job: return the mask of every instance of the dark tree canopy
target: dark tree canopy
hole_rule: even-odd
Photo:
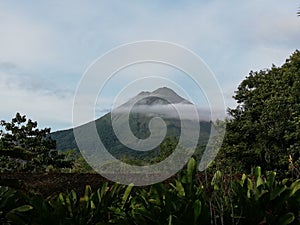
[[[17,113],[15,117],[9,122],[2,120],[0,124],[4,129],[0,131],[0,171],[44,171],[50,166],[53,168],[68,168],[72,167],[72,160],[68,160],[64,154],[60,153],[56,150],[56,141],[50,138],[50,128],[38,129],[37,126],[37,122],[30,119],[27,122],[26,116],[19,113]]]
[[[276,169],[279,171],[287,171],[290,164],[296,165],[299,164],[300,143],[300,51],[295,51],[280,68],[273,65],[271,69],[255,72],[251,71],[249,75],[239,86],[234,97],[238,104],[236,108],[228,110],[230,117],[226,129],[226,133],[222,148],[220,152],[218,162],[221,166],[235,170],[239,172],[248,172],[255,166],[261,166],[265,169],[269,170]]]

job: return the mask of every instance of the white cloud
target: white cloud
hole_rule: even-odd
[[[125,1],[94,1],[90,2],[74,1],[58,1],[28,3],[0,2],[0,61],[1,83],[0,98],[7,106],[7,110],[1,109],[1,114],[9,118],[18,108],[30,112],[39,112],[42,121],[50,121],[54,124],[58,124],[53,115],[60,121],[71,121],[72,99],[68,93],[73,91],[82,73],[93,60],[112,48],[125,43],[145,39],[155,39],[175,42],[190,48],[202,57],[215,73],[225,93],[226,102],[232,105],[229,91],[235,90],[240,81],[252,70],[264,69],[274,63],[279,66],[296,48],[300,48],[299,43],[300,30],[299,26],[300,20],[296,15],[299,6],[297,2],[266,0],[240,1],[196,1],[186,2],[152,1],[148,2],[134,1],[130,4]],[[125,79],[116,80],[110,93],[119,93]],[[114,96],[108,92],[104,100],[109,104]],[[185,89],[189,89],[188,83],[181,79],[181,83]],[[19,83],[14,87],[14,82]]]
[[[1,105],[0,112],[2,119],[7,119],[12,118],[17,111],[28,116],[27,117],[38,121],[40,127],[49,127],[53,129],[64,128],[70,127],[71,125],[72,106],[73,100],[69,93],[65,93],[66,96],[62,97],[62,93],[48,92],[41,89],[28,88],[24,85],[18,79],[18,77],[11,74],[0,73],[0,91],[1,89],[0,99]]]
[[[213,120],[218,119],[224,119],[224,112],[220,110],[216,109],[212,110],[205,108],[198,107],[194,105],[181,103],[175,104],[168,104],[162,105],[164,104],[150,105],[140,105],[132,107],[122,106],[117,108],[113,110],[113,115],[116,115],[126,113],[143,113],[151,117],[156,117],[156,116],[164,118],[176,118],[181,120],[185,120],[208,121],[212,120],[211,113],[214,113],[214,117]]]
[[[0,60],[5,61],[12,62],[16,64],[21,64],[24,68],[27,65],[38,65],[45,62],[50,63],[55,59],[54,53],[49,45],[49,32],[46,27],[44,27],[36,21],[31,21],[27,18],[20,15],[16,15],[2,8],[1,12],[0,27],[1,32],[0,39]]]

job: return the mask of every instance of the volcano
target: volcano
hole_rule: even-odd
[[[191,124],[198,123],[201,130],[198,140],[198,152],[206,146],[208,140],[211,128],[211,121],[200,119],[200,117],[204,119],[203,115],[197,116],[191,112],[195,106],[189,101],[180,96],[170,88],[162,87],[151,92],[147,91],[143,91],[115,109],[96,120],[81,126],[88,126],[95,122],[97,132],[102,143],[110,154],[119,159],[125,158],[136,159],[142,159],[154,157],[159,154],[162,145],[168,141],[176,144],[180,138],[182,119],[188,122],[185,124]],[[58,150],[79,149],[75,140],[73,129],[51,132],[51,137],[56,140]],[[161,144],[156,146],[148,151],[138,151],[127,146],[133,143],[131,136],[134,135],[137,146],[143,148],[142,144],[144,140],[151,136],[150,127],[152,118],[161,118],[163,123],[152,124],[151,130],[157,140],[162,139]],[[114,129],[113,124],[118,124],[118,130]],[[182,113],[179,115],[177,109],[179,108]],[[122,141],[119,140],[120,134],[123,138]],[[197,112],[201,115],[201,110]],[[89,141],[91,146],[93,141]],[[130,130],[126,129],[129,125]],[[88,137],[86,142],[89,142]]]

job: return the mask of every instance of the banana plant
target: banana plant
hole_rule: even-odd
[[[73,190],[68,194],[61,193],[57,199],[56,198],[56,203],[52,203],[53,207],[57,207],[57,203],[63,206],[67,214],[67,218],[69,218],[71,224],[95,224],[101,222],[106,222],[111,223],[115,222],[120,219],[126,215],[125,206],[129,197],[132,186],[125,187],[116,183],[109,188],[107,183],[104,183],[96,192],[92,192],[91,186],[87,185],[85,189],[84,195],[80,198]],[[123,197],[121,197],[123,190],[124,192]]]
[[[1,187],[0,185],[0,224],[9,224],[24,225],[28,223],[28,217],[29,213],[33,208],[26,200],[24,195],[19,192],[18,192],[7,187]]]
[[[110,224],[139,225],[148,224],[153,225],[166,224],[170,225],[193,224],[214,225],[221,224],[238,224],[249,225],[256,224],[265,225],[269,224],[276,225],[300,224],[300,180],[293,181],[286,179],[278,181],[275,172],[269,172],[263,175],[260,167],[255,168],[253,176],[244,175],[240,178],[230,179],[220,171],[216,171],[212,178],[199,182],[195,179],[196,167],[195,159],[191,159],[185,169],[181,171],[177,178],[172,180],[168,183],[158,183],[145,188],[138,188],[133,185],[126,185],[104,183],[100,188],[94,191],[87,185],[82,196],[74,191],[62,193],[46,198],[33,193],[23,194],[10,188],[0,187],[0,224],[17,224],[50,225],[54,224],[61,225],[93,225]]]
[[[269,172],[266,176],[262,176],[260,167],[255,167],[254,178],[250,179],[247,175],[243,175],[241,181],[233,183],[234,197],[236,201],[236,208],[240,210],[241,220],[243,224],[273,224],[278,225],[299,224],[299,219],[300,191],[299,193],[300,185],[300,181],[298,180],[294,181],[290,186],[287,186],[287,178],[277,183],[275,178],[276,174],[275,172]]]
[[[203,186],[197,185],[195,181],[196,163],[194,159],[190,159],[185,170],[183,170],[177,179],[167,185],[162,183],[152,185],[148,191],[144,189],[139,190],[138,192],[131,202],[131,215],[136,224],[167,224],[171,225],[184,224],[210,224],[209,206],[204,202],[203,195]]]

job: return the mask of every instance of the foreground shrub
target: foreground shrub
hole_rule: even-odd
[[[73,191],[45,198],[35,194],[25,194],[1,186],[0,197],[0,218],[1,224],[64,224],[76,225],[81,224],[170,224],[174,225],[185,224],[252,224],[269,224],[273,225],[300,224],[300,180],[292,181],[285,179],[280,181],[276,180],[276,173],[272,171],[262,176],[260,167],[256,168],[253,175],[243,175],[238,178],[222,174],[219,170],[209,178],[200,181],[196,179],[196,160],[191,159],[186,168],[178,176],[168,184],[160,183],[144,188],[117,184],[109,185],[105,183],[97,191],[92,191],[90,186],[86,186],[85,193],[81,196]]]

